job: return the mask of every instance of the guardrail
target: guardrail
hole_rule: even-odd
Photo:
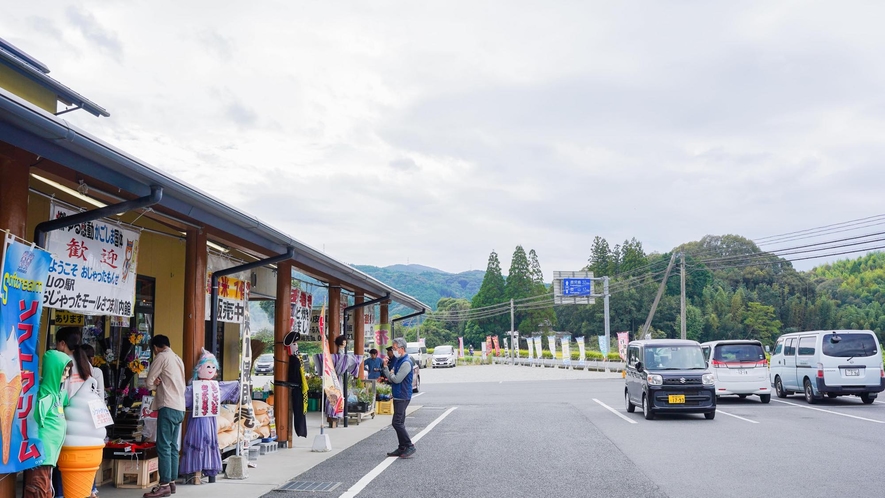
[[[550,359],[526,358],[491,357],[492,363],[499,364],[546,368],[561,368],[578,370],[620,372],[624,370],[625,366],[623,362],[604,361],[596,360],[586,360],[582,362],[575,360]]]

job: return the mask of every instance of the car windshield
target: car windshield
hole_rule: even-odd
[[[406,352],[408,354],[418,354],[419,352],[419,348],[417,347],[407,347]]]
[[[714,360],[726,362],[757,362],[766,358],[762,346],[757,343],[745,343],[743,344],[721,344],[716,346],[713,357]]]
[[[267,363],[272,363],[273,361],[273,355],[269,354],[262,354],[257,360],[256,362]]]
[[[439,346],[434,350],[434,354],[444,355],[448,355],[453,354],[453,348],[450,346]]]
[[[705,362],[701,348],[697,346],[687,346],[654,346],[646,347],[645,352],[646,368],[656,370],[672,370],[705,369],[706,367]]]
[[[822,351],[824,355],[834,357],[863,357],[872,356],[877,353],[876,343],[872,335],[866,334],[832,334],[824,336]]]

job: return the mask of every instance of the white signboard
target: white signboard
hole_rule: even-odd
[[[310,333],[311,323],[312,295],[299,289],[292,289],[290,293],[291,306],[290,325],[290,331],[301,333],[301,340],[306,340]]]
[[[237,323],[242,324],[244,319],[247,303],[245,298],[248,284],[244,279],[247,273],[241,272],[237,274],[220,276],[218,282],[217,318],[219,322]],[[208,321],[211,316],[211,277],[213,272],[232,267],[237,264],[214,255],[210,254],[208,259],[206,292],[205,299],[205,316]]]
[[[218,416],[221,398],[219,383],[213,380],[195,380],[192,384],[193,398],[192,402],[193,418],[202,417]]]
[[[52,231],[47,234],[46,249],[53,254],[53,261],[50,267],[43,298],[44,305],[49,308],[68,310],[84,314],[123,316],[133,316],[139,240],[139,233],[116,224],[100,220],[95,220]],[[78,213],[52,202],[51,207],[51,219],[64,218]]]

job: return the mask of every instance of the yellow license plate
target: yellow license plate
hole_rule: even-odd
[[[668,396],[669,400],[669,404],[684,404],[685,402],[685,396],[683,395],[670,395]]]

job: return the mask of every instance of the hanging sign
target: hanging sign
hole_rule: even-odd
[[[73,313],[63,310],[55,310],[53,322],[57,326],[83,326],[85,323],[85,316],[81,314]]]
[[[46,249],[54,256],[46,282],[46,289],[43,295],[43,304],[49,308],[68,310],[79,313],[124,316],[133,316],[139,240],[139,233],[102,220],[95,220],[52,231],[47,234]],[[52,202],[50,219],[60,219],[77,213]]]
[[[243,280],[230,276],[222,276],[218,278],[218,299],[217,318],[219,322],[236,323],[242,324],[243,322],[246,309],[246,302],[244,298],[246,289],[249,284]],[[205,300],[205,310],[207,321],[211,316],[211,273],[207,277],[207,292]]]
[[[219,412],[221,398],[220,387],[218,381],[210,380],[196,380],[192,382],[193,401],[192,399],[193,414],[193,418],[218,416]]]
[[[311,334],[311,325],[312,295],[299,289],[292,289],[290,295],[291,306],[290,325],[290,331],[300,334],[300,340],[314,340],[307,337]]]
[[[99,399],[89,400],[88,404],[95,428],[102,428],[113,424],[114,422],[111,416],[108,408],[105,404],[103,400]]]
[[[44,250],[19,243],[6,237],[2,271],[2,298],[0,302],[0,448],[0,473],[11,474],[42,465],[44,460],[43,446],[37,435],[38,426],[34,419],[38,403],[36,397],[39,387],[37,349],[37,337],[42,309],[44,286],[53,257]]]

